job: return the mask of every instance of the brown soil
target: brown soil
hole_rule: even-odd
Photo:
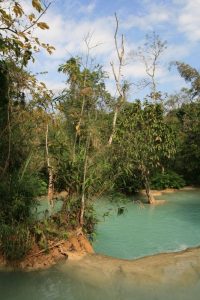
[[[0,268],[12,269],[15,268],[24,270],[28,271],[48,268],[54,265],[61,260],[71,259],[75,259],[83,257],[86,253],[90,254],[95,253],[90,243],[84,234],[76,231],[70,234],[69,240],[61,240],[56,242],[54,241],[48,241],[49,247],[48,253],[41,249],[36,245],[32,248],[28,255],[21,261],[9,263],[4,259],[2,255],[0,255]]]

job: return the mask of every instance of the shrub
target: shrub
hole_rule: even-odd
[[[18,173],[13,173],[12,175],[5,177],[3,181],[0,184],[0,249],[4,255],[8,260],[14,260],[21,259],[27,253],[30,248],[31,244],[31,237],[30,230],[33,224],[34,219],[32,213],[34,205],[37,205],[36,196],[38,196],[42,190],[41,186],[42,186],[41,182],[37,176],[31,175],[26,174],[20,177]]]
[[[98,219],[94,208],[92,204],[88,204],[86,207],[85,211],[85,215],[84,230],[88,233],[86,234],[92,235],[94,233],[96,224],[98,223]]]
[[[124,173],[116,179],[115,182],[114,190],[123,194],[129,195],[133,194],[137,191],[142,188],[141,175],[136,171],[131,174],[131,173],[122,172]]]
[[[32,240],[30,234],[29,229],[26,225],[22,224],[14,224],[10,225],[6,224],[1,224],[0,234],[1,244],[1,249],[6,258],[7,259],[11,261],[16,260],[23,258],[26,253],[30,250]]]
[[[168,188],[174,188],[178,189],[184,186],[185,186],[185,182],[183,178],[183,177],[172,171],[167,171],[169,172],[162,173],[158,173],[153,176],[151,180],[151,188],[155,189],[160,190]]]

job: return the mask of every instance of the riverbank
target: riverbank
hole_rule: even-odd
[[[196,190],[196,187],[190,186],[185,186],[185,187],[178,189],[172,188],[168,188],[161,190],[156,190],[152,189],[150,190],[151,194],[154,197],[158,197],[167,194],[173,193],[179,191],[191,191]],[[161,205],[166,203],[166,200],[160,199],[157,198],[155,202],[150,205]],[[146,191],[143,189],[138,192],[139,196],[145,196],[146,198]]]
[[[172,193],[179,191],[189,191],[196,190],[196,187],[190,186],[185,186],[185,187],[178,189],[171,188],[167,188],[162,190],[153,190],[152,188],[151,193],[154,196],[159,196],[163,194],[167,194]],[[145,196],[146,196],[146,191],[144,190],[140,190],[139,193],[140,195]]]
[[[24,259],[20,261],[14,262],[10,262],[6,261],[2,255],[0,255],[0,268],[10,270],[16,269],[28,271],[33,271],[42,269],[46,269],[56,264],[60,261],[64,261],[68,259],[72,259],[77,260],[85,255],[94,253],[92,246],[84,234],[80,232],[75,231],[70,233],[68,240],[52,241],[48,241],[48,251],[41,250],[36,244]]]

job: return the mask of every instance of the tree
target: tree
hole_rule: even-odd
[[[69,87],[63,91],[63,95],[59,97],[60,105],[60,110],[63,112],[66,119],[66,129],[69,140],[68,149],[66,149],[68,162],[67,161],[68,172],[65,176],[69,193],[77,198],[80,210],[79,215],[79,223],[82,228],[84,224],[84,214],[87,201],[95,192],[92,188],[95,184],[97,188],[97,181],[103,171],[99,170],[99,174],[95,174],[94,170],[98,167],[97,162],[103,166],[103,161],[100,162],[99,157],[104,151],[105,138],[102,134],[102,127],[101,119],[109,102],[111,98],[109,94],[106,90],[104,80],[106,75],[103,71],[101,66],[97,65],[91,71],[87,66],[89,65],[81,65],[81,58],[71,58],[64,64],[60,66],[59,71],[61,71],[67,75],[67,83]]]
[[[175,92],[174,94],[168,96],[164,104],[165,104],[165,108],[166,112],[174,111],[175,110],[181,108],[182,105],[184,104],[191,103],[193,100],[193,96],[191,94],[190,90],[186,88],[182,88],[179,92]]]
[[[134,59],[134,57],[139,58],[139,61],[143,63],[145,68],[145,70],[147,77],[142,85],[146,86],[150,85],[150,91],[151,89],[150,97],[153,101],[154,102],[161,99],[161,95],[157,88],[157,84],[156,75],[160,61],[160,57],[167,47],[167,45],[166,41],[162,41],[159,36],[154,32],[149,35],[147,34],[145,38],[145,42],[143,46],[139,47],[137,51],[136,52],[132,51],[131,55]]]
[[[170,111],[166,117],[168,122],[170,122],[174,128],[176,132],[177,140],[177,151],[173,165],[173,169],[183,176],[188,184],[200,184],[200,178],[199,176],[200,172],[200,150],[199,152],[200,146],[200,110],[200,102],[198,98],[196,101],[183,103],[180,107]]]
[[[177,172],[183,175],[187,183],[192,184],[199,184],[200,180],[199,175],[200,172],[199,167],[200,163],[199,142],[200,138],[199,134],[200,130],[200,114],[199,116],[200,110],[200,74],[197,69],[192,67],[185,63],[176,61],[174,64],[177,68],[180,74],[185,80],[186,82],[190,83],[190,89],[182,89],[181,92],[176,95],[171,97],[174,101],[175,106],[168,112],[167,119],[168,121],[172,122],[174,127],[177,132],[177,136],[178,138],[177,142],[178,148],[176,156],[175,164],[175,168]],[[177,105],[177,102],[180,102],[180,105]]]
[[[193,98],[197,96],[199,97],[200,95],[200,73],[196,70],[198,69],[193,68],[189,65],[185,63],[176,61],[174,64],[175,64],[177,68],[179,73],[185,80],[187,82],[191,83],[191,86],[190,91]]]
[[[11,1],[7,1],[4,5],[0,3],[0,19],[1,23],[0,28],[0,59],[1,57],[0,72],[2,75],[2,84],[0,88],[1,101],[0,104],[0,112],[2,121],[1,128],[0,128],[4,136],[5,149],[7,149],[8,157],[4,160],[5,164],[1,176],[3,176],[8,167],[10,158],[11,132],[12,106],[21,101],[25,101],[25,94],[27,90],[32,96],[38,92],[42,92],[42,88],[44,90],[44,84],[38,84],[34,76],[23,70],[33,56],[34,51],[39,51],[39,47],[46,48],[50,53],[53,49],[53,47],[40,42],[38,38],[33,36],[33,31],[36,26],[42,29],[47,29],[49,28],[47,24],[43,22],[39,22],[41,18],[47,10],[50,4],[43,7],[40,0],[34,0],[32,3],[33,9],[38,13],[37,17],[33,12],[28,17],[19,2]]]
[[[150,190],[150,178],[161,166],[163,160],[169,159],[175,154],[175,143],[173,137],[171,128],[165,123],[163,109],[160,104],[152,104],[145,101],[143,105],[139,100],[135,103],[130,103],[125,106],[119,117],[117,126],[116,137],[114,141],[114,146],[117,152],[115,158],[118,162],[123,175],[124,170],[130,176],[134,176],[134,172],[139,176],[142,183],[145,188],[149,204],[151,204],[155,202]]]
[[[26,66],[28,62],[32,57],[33,60],[33,53],[38,52],[41,47],[44,48],[51,54],[54,49],[51,45],[40,42],[38,38],[34,36],[34,29],[39,28],[43,30],[49,29],[49,26],[45,22],[41,22],[40,20],[44,14],[45,14],[51,3],[46,4],[48,5],[43,4],[40,0],[32,0],[33,12],[27,16],[22,6],[18,1],[9,0],[4,2],[4,3],[0,2],[0,57],[2,58],[11,60],[14,59],[14,61],[22,66]]]
[[[39,0],[32,1],[33,9],[37,16],[33,13],[28,16],[25,13],[21,4],[16,1],[6,1],[0,4],[0,75],[1,84],[0,87],[0,136],[1,140],[0,147],[0,221],[0,241],[1,249],[8,258],[16,258],[24,255],[29,248],[31,240],[30,230],[32,223],[32,208],[36,203],[35,198],[39,191],[38,189],[39,185],[38,170],[30,167],[34,165],[31,160],[36,152],[37,139],[33,140],[35,124],[32,123],[33,120],[32,115],[36,115],[35,110],[45,106],[51,97],[44,84],[37,81],[37,79],[26,70],[26,66],[37,50],[41,47],[46,48],[50,53],[54,47],[41,43],[33,33],[34,28],[48,29],[48,24],[39,21],[42,16],[46,11],[49,6],[44,7]]]
[[[124,37],[122,33],[120,44],[120,46],[119,47],[118,36],[119,22],[117,16],[117,14],[115,14],[116,26],[114,37],[115,47],[117,55],[118,65],[116,66],[112,61],[111,64],[112,70],[115,82],[117,94],[117,100],[114,106],[112,125],[111,133],[109,138],[108,145],[111,145],[112,143],[116,128],[116,124],[118,116],[118,115],[126,100],[126,93],[129,87],[128,83],[127,82],[122,80],[122,66],[123,68],[125,58],[124,57],[125,52],[124,49]]]

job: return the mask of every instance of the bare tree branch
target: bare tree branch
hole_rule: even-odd
[[[112,143],[115,132],[116,124],[119,111],[124,103],[125,102],[126,94],[125,96],[126,89],[125,91],[124,85],[122,81],[122,68],[124,64],[124,56],[125,52],[124,45],[124,37],[122,33],[120,44],[121,43],[120,47],[119,48],[118,41],[118,35],[119,23],[118,18],[116,13],[115,12],[116,27],[114,35],[115,48],[117,53],[118,62],[118,66],[116,67],[115,68],[114,62],[109,63],[111,64],[112,71],[114,78],[117,91],[118,95],[118,99],[115,107],[113,119],[112,124],[112,130],[111,134],[109,138],[108,145],[111,145]]]

